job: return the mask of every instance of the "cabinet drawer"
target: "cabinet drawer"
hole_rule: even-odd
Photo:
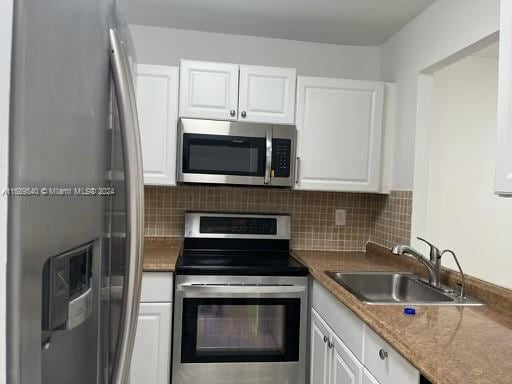
[[[312,306],[323,318],[336,334],[358,359],[362,361],[363,337],[363,330],[364,324],[356,315],[347,308],[335,297],[322,286],[314,280],[312,294]]]
[[[367,326],[365,326],[365,334],[364,357],[363,363],[380,384],[393,384],[397,383],[404,384],[419,384],[419,372],[406,360],[377,334]]]
[[[173,300],[173,274],[170,272],[147,272],[143,274],[142,282],[141,297],[141,303],[162,302],[171,303]]]

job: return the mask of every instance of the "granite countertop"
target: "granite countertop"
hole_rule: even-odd
[[[146,237],[144,241],[144,261],[143,270],[146,272],[169,272],[174,271],[176,262],[181,250],[181,239],[169,237]]]
[[[347,252],[294,250],[292,255],[309,268],[311,275],[407,359],[427,378],[434,384],[498,383],[511,383],[512,366],[512,292],[477,280],[469,278],[467,282],[468,293],[490,304],[480,307],[417,306],[417,315],[412,317],[403,315],[403,306],[371,306],[362,303],[349,292],[326,275],[324,271],[402,271],[423,272],[423,267],[407,258],[394,256],[380,247],[370,245],[366,252]],[[144,271],[173,271],[181,248],[181,240],[176,238],[149,238],[145,239],[144,256]],[[453,280],[453,276],[447,278]]]
[[[364,304],[325,274],[326,270],[343,271],[404,271],[404,265],[398,257],[369,252],[297,251],[293,255],[308,267],[312,276],[366,323],[416,367],[427,378],[434,384],[499,383],[511,383],[512,361],[512,313],[506,306],[491,305],[476,307],[418,306],[416,316],[407,316],[402,313],[403,306],[372,306]]]

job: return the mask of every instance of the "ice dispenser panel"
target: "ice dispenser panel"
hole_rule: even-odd
[[[71,329],[83,323],[92,314],[92,291],[91,287],[92,271],[92,252],[93,242],[51,258],[46,262],[43,272],[43,311],[42,328],[46,331]]]

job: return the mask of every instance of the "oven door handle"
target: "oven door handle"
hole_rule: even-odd
[[[298,293],[306,292],[307,287],[299,285],[232,285],[216,285],[186,284],[181,284],[176,287],[180,291],[188,291],[206,293],[217,293],[240,294],[275,294]]]

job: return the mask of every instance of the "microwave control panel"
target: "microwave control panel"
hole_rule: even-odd
[[[272,141],[272,177],[281,177],[286,178],[290,177],[291,151],[292,143],[290,139],[286,139],[274,138]]]

